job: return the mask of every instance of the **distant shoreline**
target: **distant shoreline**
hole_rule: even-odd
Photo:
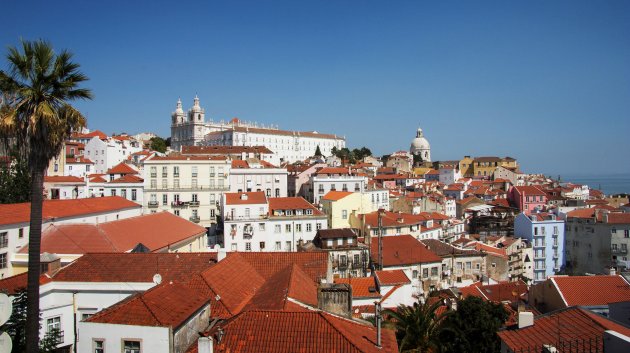
[[[572,174],[560,175],[562,182],[570,182],[578,184],[586,184],[592,189],[599,189],[607,195],[619,194],[624,193],[630,194],[630,174],[618,173],[612,174]],[[554,178],[557,178],[557,175],[550,175]]]

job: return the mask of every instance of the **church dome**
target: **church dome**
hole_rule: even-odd
[[[430,145],[428,141],[423,135],[423,131],[419,128],[417,132],[416,138],[412,140],[411,147],[411,152],[413,153],[417,151],[418,152],[422,150],[426,150],[430,149]]]

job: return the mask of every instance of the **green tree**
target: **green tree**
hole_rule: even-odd
[[[27,161],[13,153],[6,164],[0,165],[0,204],[30,202],[31,178]]]
[[[498,339],[497,332],[503,325],[509,316],[501,304],[497,304],[483,300],[478,297],[470,296],[466,298],[458,301],[456,310],[444,320],[442,329],[439,335],[442,352],[487,352],[491,353],[500,351],[500,340]]]
[[[318,145],[315,152],[314,156],[319,157],[323,156],[322,155],[320,148],[320,146]]]
[[[150,149],[158,152],[165,153],[167,148],[166,142],[163,138],[159,137],[155,136],[157,137],[152,137],[150,140]]]
[[[431,304],[427,300],[423,305],[417,302],[410,306],[400,304],[396,310],[384,310],[383,313],[388,317],[388,321],[393,325],[396,330],[396,335],[400,352],[430,352],[435,351],[440,344],[439,339],[440,325],[443,320],[448,314],[437,315],[436,311],[441,304],[441,301],[437,301]]]
[[[12,352],[20,353],[25,352],[26,346],[26,334],[25,336],[27,320],[27,294],[26,290],[22,289],[13,296],[13,311],[8,321],[0,327],[0,331],[5,331],[11,338],[13,347]],[[39,343],[39,353],[50,353],[54,352],[62,334],[57,328],[48,332]]]
[[[0,131],[13,137],[19,150],[27,157],[30,172],[32,177],[28,267],[28,295],[26,337],[26,353],[34,353],[38,352],[39,332],[39,287],[43,194],[43,177],[50,160],[61,152],[64,142],[72,132],[85,126],[85,119],[79,111],[69,104],[71,100],[92,98],[91,90],[77,87],[88,78],[79,71],[79,64],[72,62],[72,54],[64,49],[57,55],[50,44],[42,40],[32,42],[22,41],[21,50],[16,47],[9,47],[7,57],[9,70],[0,72],[0,89],[5,96],[12,97],[0,117]]]

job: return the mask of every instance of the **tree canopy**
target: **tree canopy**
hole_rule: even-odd
[[[156,136],[157,137],[152,137],[150,140],[150,146],[149,146],[151,150],[159,152],[164,153],[166,152],[167,148],[166,140],[160,137]]]
[[[352,150],[345,148],[338,149],[334,146],[331,151],[332,155],[333,155],[343,160],[347,160],[351,163],[355,163],[359,161],[368,156],[373,155],[370,149],[366,147],[359,148],[355,148]]]

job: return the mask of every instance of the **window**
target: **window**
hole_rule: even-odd
[[[433,277],[438,276],[438,267],[432,267],[431,270],[431,276]]]
[[[291,251],[291,241],[286,241],[285,246],[285,250],[287,251]]]
[[[306,232],[311,232],[312,230],[312,225],[311,223],[307,223],[306,226]]]
[[[121,197],[126,198],[127,198],[127,193],[126,191],[128,190],[124,189],[121,189]]]
[[[0,233],[0,248],[4,248],[8,247],[8,232],[4,232]]]
[[[163,166],[162,169],[162,177],[165,178],[168,176],[168,168],[167,166]]]
[[[280,197],[280,190],[281,189],[277,188],[275,190],[275,197]]]
[[[264,250],[265,248],[265,242],[260,242],[259,244],[260,250]]]
[[[280,251],[281,249],[281,243],[282,242],[278,241],[276,242],[275,243],[275,250]]]
[[[259,223],[259,230],[261,231],[265,231],[265,223]]]
[[[141,345],[140,341],[128,340],[124,340],[123,343],[123,352],[126,353],[140,353],[141,351]]]
[[[302,232],[302,224],[295,224],[295,231],[298,232]]]
[[[290,233],[291,231],[291,224],[286,224],[285,227],[285,232]]]
[[[427,278],[428,276],[428,268],[424,268],[423,270],[422,268],[423,278]]]
[[[348,211],[346,210],[342,210],[342,219],[347,219],[348,217]]]
[[[180,210],[175,210],[173,211],[176,216],[180,216]]]
[[[18,235],[19,239],[22,239],[24,236],[24,228],[20,228],[18,231]]]
[[[317,224],[316,222],[316,229],[319,230],[321,229],[322,225],[322,224],[318,222]]]
[[[103,353],[105,352],[104,347],[104,340],[98,339],[94,339],[93,344],[93,352],[96,353]]]
[[[245,208],[245,216],[246,218],[250,218],[250,208]]]
[[[212,166],[210,168],[210,177],[214,177],[215,175],[215,168],[216,167]]]
[[[625,231],[624,229],[624,237],[626,238],[630,238],[630,230],[626,229]]]
[[[418,276],[418,272],[417,270],[413,270],[412,274],[412,278],[417,278]]]
[[[281,233],[281,225],[275,225],[274,228],[274,233]]]
[[[198,173],[198,167],[196,166],[192,166],[191,176],[194,178],[196,178]]]
[[[152,189],[156,189],[157,187],[157,180],[155,179],[151,179],[150,184],[150,188]]]
[[[173,169],[173,176],[175,177],[179,177],[179,168],[178,166],[174,166]]]
[[[157,176],[157,170],[155,166],[152,166],[150,169],[150,175],[152,178],[156,178]]]
[[[534,227],[534,235],[538,235],[538,227]]]
[[[247,251],[251,251],[251,242],[246,242],[245,245],[245,250]]]
[[[162,205],[168,205],[168,194],[163,194],[162,197]]]
[[[132,189],[131,192],[131,199],[132,201],[136,201],[137,199],[137,191],[136,189]]]
[[[237,251],[237,245],[236,243],[232,243],[231,246],[231,251]]]
[[[110,190],[111,196],[116,196],[116,189],[112,189]]]
[[[45,332],[50,332],[55,329],[61,331],[61,325],[60,316],[58,316],[56,317],[48,318],[46,322],[47,322],[47,331]]]
[[[7,267],[7,253],[0,253],[0,269],[8,268]]]

